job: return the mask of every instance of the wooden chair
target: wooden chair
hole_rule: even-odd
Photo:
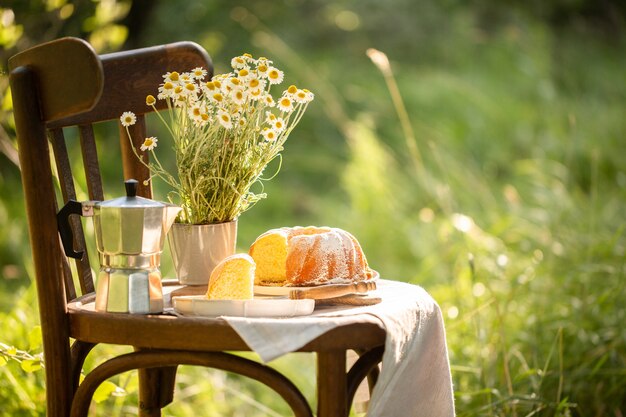
[[[172,401],[177,367],[182,364],[212,367],[244,375],[266,384],[284,398],[297,416],[312,416],[311,407],[290,380],[268,366],[224,352],[251,350],[234,330],[222,320],[161,315],[138,315],[94,312],[80,307],[94,300],[92,269],[98,270],[99,265],[90,265],[88,256],[76,261],[77,278],[72,276],[72,270],[60,244],[56,220],[57,209],[70,199],[76,199],[72,167],[63,129],[78,126],[83,163],[90,199],[103,201],[104,193],[93,128],[94,123],[118,118],[123,111],[130,110],[139,116],[131,134],[135,140],[145,138],[145,96],[153,93],[165,72],[202,66],[212,71],[211,61],[207,53],[195,43],[184,42],[98,56],[87,42],[74,38],[63,38],[25,50],[9,60],[10,78],[30,239],[35,270],[44,346],[48,416],[82,416],[87,414],[92,396],[98,385],[111,376],[134,369],[139,369],[139,414],[143,416],[159,416],[163,407]],[[315,352],[317,359],[317,416],[347,416],[357,386],[367,375],[374,382],[376,366],[382,356],[385,333],[380,326],[361,323],[337,328],[317,338],[302,348],[301,352]],[[133,346],[133,351],[102,362],[79,383],[79,378],[84,360],[95,345],[100,343]],[[121,146],[123,178],[146,178],[146,173],[131,151],[125,131],[120,127],[120,142],[107,142],[106,147]],[[76,250],[86,250],[81,221],[73,222]],[[346,352],[350,348],[362,354],[350,371],[346,372]],[[139,195],[151,197],[150,186],[140,186]],[[52,160],[58,173],[58,183],[55,177]],[[50,145],[54,155],[50,159]]]

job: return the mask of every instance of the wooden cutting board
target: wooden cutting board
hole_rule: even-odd
[[[359,282],[346,284],[333,284],[321,285],[316,287],[300,288],[294,287],[289,293],[289,298],[294,299],[314,299],[318,300],[323,299],[330,299],[345,296],[351,294],[363,294],[376,290],[376,283],[373,281],[363,281]]]

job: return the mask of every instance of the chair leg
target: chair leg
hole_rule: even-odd
[[[171,366],[167,367],[138,369],[139,379],[139,417],[161,417],[161,409],[172,402],[174,391],[177,366]]]
[[[321,352],[317,352],[317,417],[341,417],[348,416],[349,411],[347,385],[346,360],[346,352],[342,350],[341,351]]]

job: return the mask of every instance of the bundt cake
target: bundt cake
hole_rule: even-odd
[[[253,290],[255,271],[255,261],[247,254],[235,254],[226,258],[217,265],[210,276],[206,298],[216,300],[247,300],[253,298]]]
[[[256,263],[255,285],[264,285],[312,286],[326,284],[348,283],[366,280],[372,277],[372,271],[368,266],[366,258],[359,243],[353,235],[339,228],[307,226],[309,227],[286,227],[270,230],[260,235],[250,247],[249,253]]]

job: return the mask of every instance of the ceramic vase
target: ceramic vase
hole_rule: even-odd
[[[237,220],[229,222],[201,225],[175,223],[169,233],[168,238],[174,266],[179,282],[184,285],[207,285],[212,271],[223,259],[235,253],[237,233]]]

